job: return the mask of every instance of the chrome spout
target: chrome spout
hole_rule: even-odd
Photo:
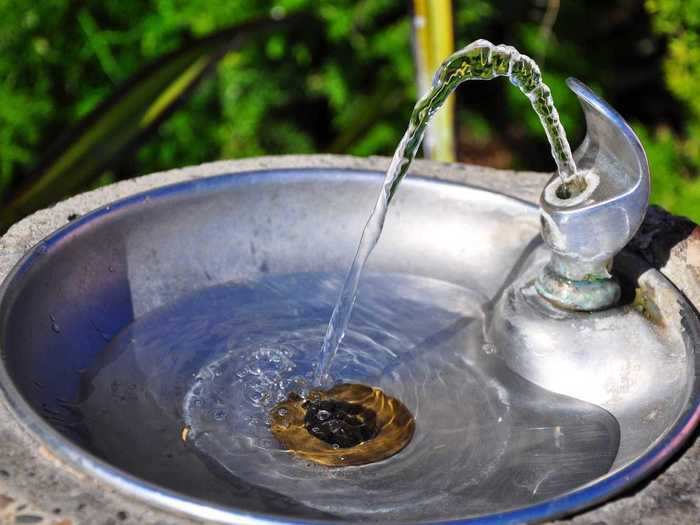
[[[586,137],[574,155],[578,167],[577,175],[563,186],[558,175],[554,175],[545,187],[540,199],[542,232],[543,239],[552,251],[552,258],[537,278],[536,287],[539,294],[558,306],[568,309],[585,311],[600,310],[616,304],[620,297],[620,287],[610,274],[613,257],[630,241],[642,223],[647,210],[650,188],[650,179],[647,159],[641,143],[631,128],[619,114],[581,82],[570,77],[566,84],[577,95],[585,115],[587,130]]]

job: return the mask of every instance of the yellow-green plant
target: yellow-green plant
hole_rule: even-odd
[[[153,130],[174,109],[176,105],[222,57],[252,37],[273,28],[279,30],[282,24],[267,20],[247,23],[220,31],[208,37],[191,42],[151,63],[132,78],[75,126],[71,131],[55,144],[38,165],[27,177],[15,197],[0,210],[0,228],[4,230],[16,220],[31,212],[79,189],[98,177],[115,159]]]

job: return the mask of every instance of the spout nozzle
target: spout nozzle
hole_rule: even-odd
[[[568,79],[567,84],[578,97],[586,118],[587,135],[575,154],[578,173],[563,182],[555,175],[547,184],[540,198],[542,233],[543,239],[553,252],[552,259],[539,276],[536,286],[539,293],[554,304],[572,310],[600,310],[616,304],[620,296],[620,288],[609,273],[614,255],[622,250],[640,227],[646,213],[650,188],[648,163],[640,141],[621,116],[583,84],[575,79]]]

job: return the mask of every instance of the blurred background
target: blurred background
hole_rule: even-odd
[[[0,0],[0,226],[2,230],[24,215],[74,193],[140,174],[214,160],[271,154],[328,152],[358,155],[390,155],[402,133],[417,95],[449,50],[479,38],[513,45],[539,62],[574,148],[585,131],[580,107],[563,82],[572,75],[586,82],[630,121],[645,145],[652,169],[654,202],[700,222],[700,99],[694,91],[700,86],[700,0],[453,0],[394,1],[388,0],[141,0]],[[438,123],[429,154],[435,158],[506,168],[553,171],[554,167],[543,132],[528,100],[505,80],[466,83],[458,91],[452,111]]]

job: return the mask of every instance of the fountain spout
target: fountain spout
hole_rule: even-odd
[[[552,258],[537,278],[536,287],[539,294],[556,305],[570,310],[589,311],[604,309],[618,303],[621,288],[610,274],[612,259],[630,240],[641,225],[647,209],[650,189],[649,167],[643,147],[632,129],[619,114],[581,82],[571,78],[566,83],[578,97],[585,115],[587,130],[586,137],[574,155],[578,174],[564,185],[557,174],[548,182],[540,198],[542,231],[543,239],[552,251]]]

